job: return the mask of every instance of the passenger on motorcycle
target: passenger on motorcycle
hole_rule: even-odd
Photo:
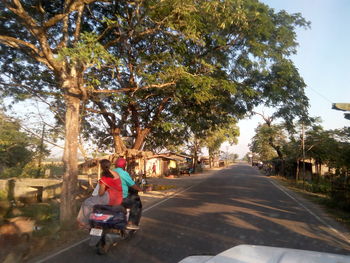
[[[127,229],[134,230],[138,230],[142,211],[142,204],[139,196],[137,195],[129,194],[129,187],[130,190],[143,191],[133,180],[127,171],[125,171],[126,164],[126,160],[123,158],[118,158],[115,164],[116,169],[114,169],[120,176],[122,184],[123,194],[123,200],[122,205],[127,208],[130,208],[129,223],[128,221]]]
[[[89,216],[92,211],[94,205],[98,204],[103,205],[119,205],[122,203],[123,199],[122,181],[118,173],[110,169],[111,163],[108,159],[104,159],[100,161],[102,173],[101,174],[101,178],[99,181],[99,190],[97,196],[92,196],[86,199],[82,204],[79,212],[77,218],[78,223],[80,227],[84,228],[88,228],[89,224]]]

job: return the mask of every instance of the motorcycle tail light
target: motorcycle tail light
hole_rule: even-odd
[[[112,218],[114,216],[112,215],[107,214],[95,213],[91,213],[90,216],[90,220],[99,221],[105,222]]]

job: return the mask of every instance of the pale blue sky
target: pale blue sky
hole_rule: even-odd
[[[335,129],[350,125],[350,121],[345,119],[343,112],[330,109],[333,102],[350,102],[350,0],[263,0],[261,1],[278,11],[283,9],[290,13],[301,13],[304,18],[311,22],[311,29],[306,30],[302,29],[297,30],[298,36],[297,40],[299,44],[297,55],[292,58],[306,84],[307,84],[306,93],[310,101],[310,107],[309,112],[311,116],[320,116],[322,119],[322,124],[325,129]],[[239,123],[241,130],[241,134],[238,145],[230,147],[230,151],[240,154],[241,158],[248,150],[248,145],[258,123],[263,121],[258,117],[254,117],[249,120],[244,120]]]

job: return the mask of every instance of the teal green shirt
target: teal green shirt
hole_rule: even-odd
[[[124,170],[121,168],[117,168],[113,170],[116,171],[120,176],[122,184],[123,196],[123,198],[126,198],[128,195],[128,191],[129,187],[133,186],[135,183],[131,177],[130,177],[129,173]]]

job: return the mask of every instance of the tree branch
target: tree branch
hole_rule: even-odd
[[[30,56],[35,58],[37,61],[42,63],[49,67],[51,69],[53,69],[51,65],[43,56],[44,54],[34,45],[28,42],[8,36],[0,35],[0,43],[2,43],[8,46],[13,48],[22,49],[23,51],[23,47],[29,48],[30,52],[32,53]]]
[[[93,100],[94,103],[99,107],[100,111],[93,109],[90,108],[86,108],[87,111],[99,114],[101,114],[106,121],[109,126],[111,129],[117,125],[115,125],[116,121],[116,117],[114,113],[108,112],[106,108],[102,102],[97,100]]]
[[[156,110],[155,114],[152,120],[149,124],[149,128],[153,127],[153,126],[159,119],[159,117],[162,112],[163,111],[166,104],[171,98],[172,97],[165,97],[160,103],[157,109]]]
[[[270,126],[272,122],[274,119],[274,117],[273,116],[269,117],[266,117],[265,115],[258,112],[252,111],[253,115],[254,114],[260,115],[268,126]]]
[[[22,129],[38,138],[42,139],[42,135],[39,135],[27,128],[23,126],[21,126]],[[64,149],[64,147],[57,144],[51,141],[44,138],[43,140],[48,143],[57,147],[61,149]]]
[[[70,14],[71,12],[76,11],[85,5],[87,5],[96,1],[98,0],[78,0],[76,1],[71,1],[69,4],[68,0],[67,8],[66,12],[62,14],[58,14],[56,15],[46,22],[45,22],[43,26],[46,28],[50,27],[54,25]],[[105,2],[111,2],[109,1],[102,1]]]
[[[32,44],[16,38],[2,35],[0,35],[0,42],[5,44],[6,45],[15,48],[21,48],[21,46],[24,46],[29,48],[34,52],[39,55],[42,55],[42,53]]]
[[[176,82],[170,82],[166,83],[160,84],[155,84],[138,88],[123,88],[116,90],[95,90],[92,92],[97,94],[100,93],[113,93],[130,92],[134,92],[138,90],[142,90],[154,88],[159,88],[159,89],[168,87],[176,84]]]
[[[17,83],[12,79],[11,81],[15,84],[10,84],[2,82],[0,82],[0,85],[9,86],[18,86],[25,89],[31,93],[29,94],[31,94],[38,99],[43,103],[49,106],[50,110],[56,114],[63,123],[64,123],[64,120],[61,118],[59,113],[52,108],[52,104],[45,99],[41,97],[37,91],[33,89],[28,86],[21,84]],[[62,95],[58,93],[53,93],[45,92],[44,95],[58,96]]]

